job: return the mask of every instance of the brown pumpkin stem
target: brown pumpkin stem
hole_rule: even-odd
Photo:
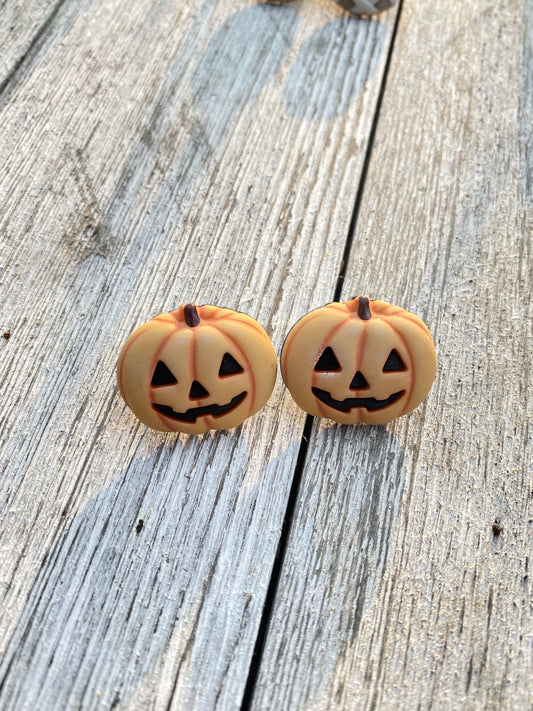
[[[368,320],[371,318],[371,314],[369,304],[369,299],[366,297],[359,297],[358,304],[358,315],[360,319],[364,320]]]
[[[197,309],[195,304],[187,304],[183,307],[184,311],[185,321],[188,327],[197,327],[200,323],[200,319],[198,314]]]

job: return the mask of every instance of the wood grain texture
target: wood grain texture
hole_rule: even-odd
[[[385,428],[349,428],[315,422],[288,546],[252,707],[258,709],[527,709],[533,705],[533,614],[530,579],[533,538],[533,403],[532,398],[533,178],[533,6],[530,1],[417,3],[405,0],[342,297],[363,293],[399,304],[422,316],[434,332],[440,364],[434,387],[421,409]]]
[[[38,53],[22,65],[0,108],[0,224],[2,265],[0,315],[0,360],[3,412],[0,424],[0,549],[1,553],[0,704],[3,710],[88,708],[177,709],[237,708],[243,691],[299,447],[304,417],[279,384],[269,404],[237,431],[199,437],[162,436],[139,425],[121,401],[115,383],[115,360],[127,335],[147,318],[192,300],[240,309],[256,317],[272,337],[277,351],[289,326],[313,304],[332,298],[390,40],[394,12],[377,21],[350,20],[331,4],[290,7],[261,6],[246,1],[90,0],[66,5],[51,24]]]
[[[0,95],[7,86],[17,70],[21,65],[37,47],[41,39],[46,36],[48,28],[57,15],[65,0],[1,0],[0,5]]]

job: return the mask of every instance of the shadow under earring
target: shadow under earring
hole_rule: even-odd
[[[354,16],[371,16],[382,12],[389,9],[397,4],[398,0],[335,0],[335,2]],[[275,5],[287,4],[293,0],[267,0],[267,4],[277,4]]]
[[[353,15],[358,16],[371,16],[382,12],[389,9],[397,4],[398,0],[335,0],[336,3]]]

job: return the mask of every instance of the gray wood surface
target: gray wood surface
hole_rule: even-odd
[[[118,396],[114,370],[119,349],[130,331],[152,315],[191,300],[238,308],[256,317],[271,335],[278,353],[288,327],[312,306],[332,299],[387,57],[396,10],[370,22],[349,19],[333,3],[305,3],[284,7],[209,0],[88,0],[60,5],[44,27],[34,29],[32,51],[13,54],[0,104],[0,204],[1,266],[0,334],[0,368],[2,387],[0,510],[0,708],[5,709],[231,709],[240,707],[295,467],[305,418],[279,382],[269,405],[237,431],[199,437],[162,436],[139,425]]]
[[[530,579],[533,544],[533,415],[531,353],[532,349],[533,227],[533,5],[532,1],[419,3],[405,0],[343,290],[344,298],[363,293],[398,303],[422,316],[433,331],[439,355],[439,370],[433,390],[420,410],[386,428],[346,428],[319,421],[313,429],[252,709],[528,709],[533,707],[533,616]]]
[[[65,0],[27,0],[23,2],[19,0],[1,0],[0,5],[0,96],[9,83],[14,81],[17,70],[24,61],[28,62],[37,53],[41,43],[48,37],[48,29],[57,16]]]

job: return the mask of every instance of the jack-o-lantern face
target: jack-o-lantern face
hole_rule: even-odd
[[[301,408],[315,416],[326,417],[345,424],[365,423],[383,424],[414,409],[428,393],[436,373],[436,353],[430,333],[422,320],[408,311],[381,301],[370,301],[364,296],[345,303],[331,303],[304,316],[291,330],[285,342],[281,357],[281,367],[284,380],[294,399]]]
[[[277,365],[274,349],[266,333],[254,319],[242,313],[209,305],[199,306],[188,304],[171,313],[160,315],[136,329],[127,340],[120,354],[117,369],[118,384],[124,400],[143,423],[157,430],[202,433],[210,429],[227,429],[238,425],[264,405],[271,394],[275,381]]]

